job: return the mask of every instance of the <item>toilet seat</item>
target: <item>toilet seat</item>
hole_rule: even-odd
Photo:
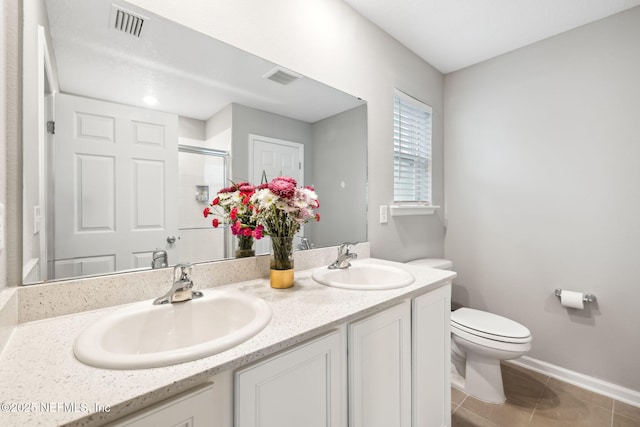
[[[531,342],[531,333],[526,327],[510,319],[488,312],[463,307],[451,313],[451,326],[454,333],[461,332],[457,335],[468,337],[468,335],[499,342],[517,344],[523,344]]]

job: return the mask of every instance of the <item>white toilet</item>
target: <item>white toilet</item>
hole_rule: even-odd
[[[457,372],[464,380],[463,384],[452,383],[476,398],[489,403],[502,403],[506,400],[503,385],[500,366],[500,361],[518,358],[530,350],[532,338],[529,330],[524,326],[512,320],[489,312],[463,307],[451,312],[451,330],[452,362]],[[452,262],[445,259],[418,259],[407,263],[441,269],[452,269]]]

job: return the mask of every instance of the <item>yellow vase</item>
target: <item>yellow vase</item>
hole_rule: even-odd
[[[270,287],[278,289],[284,289],[292,287],[294,283],[293,246],[293,236],[288,236],[284,237],[271,237],[272,247],[272,255],[270,263]]]

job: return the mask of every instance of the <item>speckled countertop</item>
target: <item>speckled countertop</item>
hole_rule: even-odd
[[[270,289],[267,279],[252,280],[219,287],[235,289],[261,297],[271,305],[274,314],[270,324],[256,336],[231,349],[210,357],[166,367],[134,370],[111,370],[94,368],[83,364],[74,357],[72,348],[75,337],[90,323],[120,307],[113,307],[29,322],[18,325],[0,358],[0,393],[1,399],[0,426],[57,426],[62,425],[85,426],[99,425],[119,418],[202,383],[216,373],[232,370],[323,333],[340,324],[362,317],[403,300],[442,286],[456,276],[453,272],[397,263],[370,258],[359,262],[387,263],[404,268],[414,274],[416,281],[405,288],[377,291],[358,291],[338,289],[321,285],[310,278],[313,270],[297,271],[295,286],[287,290]],[[108,413],[95,411],[96,404],[111,408]],[[217,287],[203,292],[215,292]]]

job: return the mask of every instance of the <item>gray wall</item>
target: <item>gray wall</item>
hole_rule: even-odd
[[[640,300],[640,166],[640,7],[625,12],[446,76],[445,85],[445,165],[447,230],[444,255],[453,260],[458,275],[453,300],[510,317],[528,326],[534,336],[531,357],[640,391],[640,342],[638,331],[640,316],[637,305]],[[599,302],[583,312],[562,308],[553,293],[555,288],[594,292]]]
[[[308,227],[308,236],[316,247],[323,247],[346,241],[355,242],[366,236],[366,190],[366,153],[367,136],[366,131],[367,109],[364,105],[312,124],[312,160],[314,175],[311,181],[320,197],[321,207],[319,211],[322,220]]]
[[[304,145],[304,174],[305,183],[309,182],[313,174],[313,168],[311,162],[311,127],[309,123],[274,114],[238,104],[232,104],[232,180],[236,182],[247,181],[249,177],[248,165],[249,153],[249,135],[254,134],[262,136],[300,143]],[[259,184],[259,177],[254,177],[253,182]]]

